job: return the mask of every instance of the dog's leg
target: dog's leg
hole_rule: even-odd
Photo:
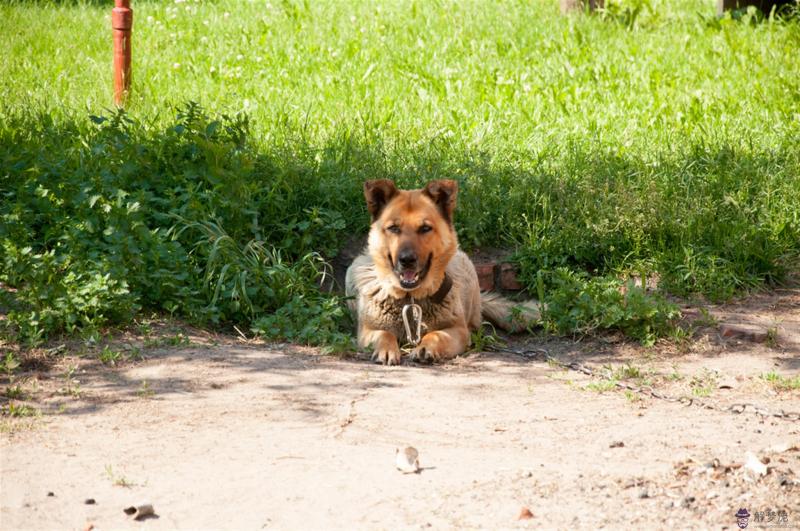
[[[451,359],[464,352],[469,344],[470,335],[467,327],[464,323],[449,328],[434,331],[427,334],[423,337],[419,345],[413,349],[410,356],[412,360],[423,362],[436,362]]]
[[[390,332],[382,330],[373,330],[366,327],[362,326],[359,336],[359,346],[363,348],[371,346],[373,349],[372,359],[377,362],[389,365],[396,365],[400,363],[401,358],[401,354],[396,336]]]

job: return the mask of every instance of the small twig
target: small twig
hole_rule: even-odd
[[[242,339],[243,341],[248,342],[249,342],[249,340],[243,332],[235,325],[233,327]]]

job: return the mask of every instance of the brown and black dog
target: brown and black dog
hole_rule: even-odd
[[[507,330],[520,327],[511,322],[513,303],[495,294],[481,294],[475,268],[466,254],[460,250],[453,223],[458,187],[455,180],[436,180],[419,190],[399,190],[391,180],[372,180],[364,183],[364,193],[372,221],[367,248],[348,268],[346,278],[346,294],[352,297],[351,308],[358,317],[358,345],[363,348],[372,346],[374,360],[391,365],[398,364],[401,359],[400,341],[409,342],[403,320],[403,307],[414,302],[422,311],[422,321],[425,331],[420,341],[410,352],[411,359],[418,361],[438,361],[450,359],[464,352],[470,344],[470,332],[480,327],[483,317]],[[526,322],[531,322],[536,318],[534,309],[528,305],[524,313]]]

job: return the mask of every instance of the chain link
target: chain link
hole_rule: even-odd
[[[676,397],[663,394],[649,387],[642,387],[619,381],[614,381],[616,387],[664,401],[682,404],[686,406],[695,406],[705,409],[736,414],[753,414],[763,417],[772,417],[794,422],[800,421],[800,412],[787,412],[783,410],[770,410],[753,403],[736,403],[728,406],[724,406],[696,398],[684,396]],[[597,371],[588,366],[578,362],[564,362],[552,356],[544,349],[528,349],[522,350],[496,346],[489,346],[486,350],[509,353],[533,360],[540,359],[550,364],[556,365],[562,368],[579,372],[593,378],[598,377]]]

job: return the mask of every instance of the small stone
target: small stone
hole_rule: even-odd
[[[522,508],[518,517],[517,520],[524,520],[531,519],[535,516],[534,515],[527,507],[522,507]]]
[[[47,492],[47,497],[53,497],[55,496],[54,492],[50,491]]]
[[[645,499],[650,498],[650,495],[648,489],[644,488],[639,491],[638,496],[639,499]]]
[[[88,505],[92,505],[96,504],[96,503],[95,499],[91,498],[89,498],[84,501],[84,504]]]
[[[693,504],[695,500],[695,496],[687,496],[682,499],[680,503],[680,507],[683,508],[688,508]]]
[[[754,454],[751,452],[747,452],[746,457],[746,461],[744,464],[744,468],[758,476],[765,476],[769,470],[766,464]]]
[[[418,473],[420,469],[418,455],[418,451],[409,445],[402,450],[396,448],[396,465],[397,469],[406,474],[413,473]]]
[[[609,448],[620,448],[625,446],[623,441],[613,441],[609,446]]]

